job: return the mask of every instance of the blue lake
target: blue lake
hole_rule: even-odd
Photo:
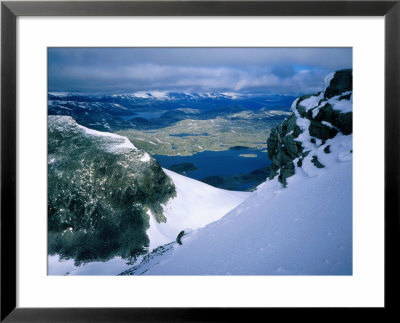
[[[159,162],[162,167],[167,168],[173,165],[184,163],[192,163],[199,169],[192,171],[188,171],[186,176],[199,180],[203,179],[209,176],[230,176],[242,174],[247,174],[253,171],[270,165],[270,161],[267,152],[261,152],[260,150],[246,149],[240,149],[236,150],[214,151],[205,151],[194,154],[190,156],[178,156],[152,155]],[[258,157],[242,157],[241,154],[254,154]]]
[[[142,112],[135,112],[135,114],[131,115],[123,116],[119,116],[119,118],[126,120],[131,120],[135,118],[143,118],[149,120],[154,118],[158,118],[166,112],[164,111],[146,111]]]

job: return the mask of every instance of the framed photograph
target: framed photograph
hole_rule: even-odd
[[[1,320],[12,322],[33,320],[61,322],[106,321],[233,321],[273,309],[374,308],[379,316],[395,309],[395,299],[390,292],[399,286],[392,255],[398,252],[398,193],[399,25],[400,4],[396,1],[148,1],[38,2],[2,1],[1,164]]]

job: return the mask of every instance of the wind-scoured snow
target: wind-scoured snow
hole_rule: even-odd
[[[320,105],[316,105],[316,106],[312,111],[312,115],[314,119],[317,116],[320,109],[321,108],[327,103],[331,105],[333,110],[335,110],[339,111],[343,113],[352,112],[353,106],[353,98],[352,93],[353,92],[349,91],[333,97],[326,101],[323,101]],[[339,100],[340,98],[344,96],[345,95],[350,95],[350,100]],[[302,101],[301,104],[302,106],[304,101]]]
[[[300,116],[299,112],[297,111],[296,106],[299,100],[299,98],[298,98],[294,100],[291,106],[291,111],[295,114],[296,118],[299,118]]]
[[[140,159],[140,161],[145,162],[149,162],[151,159],[150,155],[148,153],[144,153],[144,154]]]
[[[324,79],[325,88],[329,87],[330,83],[334,77],[336,72],[332,72],[328,74]]]
[[[353,108],[353,97],[352,92],[345,92],[339,96],[334,97],[328,100],[328,104],[329,102],[332,106],[333,110],[337,110],[343,113],[352,112]],[[342,96],[347,95],[351,93],[350,100],[339,100],[339,97]]]
[[[138,150],[137,149],[131,142],[127,137],[118,135],[113,133],[106,132],[102,132],[82,126],[78,124],[78,128],[82,129],[89,135],[104,137],[108,137],[116,139],[120,141],[121,141],[121,143],[112,147],[115,149],[125,149],[125,148],[129,149]]]
[[[316,96],[312,96],[300,102],[301,106],[305,107],[306,111],[307,111],[313,108],[318,105],[319,101],[324,98],[323,93],[322,91],[320,94]]]

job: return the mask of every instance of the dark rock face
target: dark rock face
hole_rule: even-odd
[[[309,132],[311,136],[324,140],[330,139],[334,137],[339,132],[334,128],[332,128],[326,125],[311,119],[311,123],[309,128]]]
[[[243,146],[233,146],[228,149],[230,150],[238,150],[249,149],[249,147]]]
[[[272,130],[270,136],[267,141],[268,149],[268,155],[271,161],[270,172],[270,178],[274,178],[279,172],[279,181],[285,185],[286,185],[286,178],[292,176],[295,170],[293,160],[300,156],[303,150],[303,148],[300,143],[295,140],[301,132],[300,128],[296,125],[296,118],[293,113],[289,118],[284,121],[281,125],[273,129]]]
[[[338,116],[337,122],[336,123],[337,127],[341,130],[344,135],[348,135],[352,133],[352,112],[348,112],[346,113],[340,113]]]
[[[324,121],[328,122],[340,130],[343,134],[347,135],[352,133],[352,112],[342,113],[339,111],[333,110],[331,105],[328,103],[319,110],[319,112],[314,120],[320,122]],[[324,139],[329,139],[327,138],[321,138],[316,135],[317,138]],[[336,135],[337,131],[331,138]]]
[[[315,107],[307,108],[301,103],[312,96],[317,96],[321,94],[307,95],[298,98],[295,107],[296,112],[300,118],[308,119],[310,123],[308,130],[311,137],[311,142],[316,144],[318,138],[324,144],[326,140],[334,138],[340,132],[346,135],[352,134],[352,112],[343,112],[333,109],[332,105],[327,102],[330,98],[352,90],[352,69],[337,71],[334,75],[322,98]],[[303,132],[296,123],[297,118],[294,112],[290,117],[283,121],[281,125],[273,129],[267,141],[268,147],[268,155],[271,161],[270,172],[270,180],[279,174],[278,179],[283,185],[287,185],[287,178],[295,174],[295,167],[294,162],[297,158],[296,167],[302,167],[303,159],[308,155],[310,151],[304,151],[301,141],[295,140]],[[318,168],[325,167],[318,160],[317,156],[313,156],[311,162]],[[347,100],[351,100],[351,92],[338,97],[338,101]],[[313,117],[313,110],[319,106],[318,113]],[[330,153],[330,148],[326,148],[325,153]]]
[[[336,72],[328,87],[325,91],[324,96],[325,100],[335,96],[348,91],[352,91],[352,70],[350,69],[343,69],[345,70],[340,70]]]
[[[207,184],[220,188],[228,190],[239,191],[251,191],[255,189],[258,185],[264,182],[268,178],[269,172],[269,167],[265,167],[263,168],[257,169],[247,174],[243,174],[230,176],[209,176],[205,178],[201,179],[201,181]]]
[[[186,174],[187,172],[194,171],[198,169],[193,163],[180,163],[168,167],[168,169],[177,173],[182,174]]]
[[[325,166],[320,163],[317,156],[312,156],[312,158],[311,162],[318,168],[324,168]]]
[[[301,102],[313,96],[313,94],[308,94],[310,95],[305,95],[300,97],[297,102],[296,104],[296,108],[301,117],[305,118],[306,117],[312,118],[310,117],[312,116],[310,111],[306,111],[305,106],[304,108],[301,104]]]
[[[161,204],[166,202],[176,194],[173,182],[162,170],[158,163],[143,152],[127,147],[124,137],[114,136],[101,136],[89,132],[75,122],[71,117],[48,116],[48,254],[59,254],[62,259],[74,259],[76,264],[92,261],[103,261],[118,256],[127,259],[134,258],[145,251],[150,243],[145,231],[149,228],[149,217],[147,210],[151,211],[159,222],[166,221]]]

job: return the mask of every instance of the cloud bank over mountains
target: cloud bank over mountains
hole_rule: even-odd
[[[323,77],[334,70],[352,67],[352,48],[346,48],[48,48],[48,88],[51,93],[56,91],[86,93],[132,93],[140,91],[163,91],[196,93],[209,92],[227,92],[275,94],[276,93],[297,95],[303,93],[312,93],[324,89]]]

